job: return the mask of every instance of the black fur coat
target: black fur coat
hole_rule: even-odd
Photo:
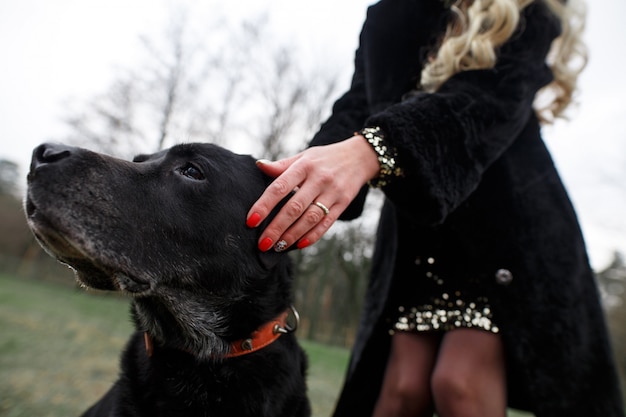
[[[419,289],[419,277],[411,276],[411,265],[418,254],[436,253],[451,275],[478,277],[483,280],[506,347],[510,406],[531,411],[538,417],[598,417],[623,416],[622,401],[599,296],[575,212],[541,137],[539,124],[531,106],[536,92],[553,78],[544,60],[553,39],[559,34],[559,24],[540,0],[525,8],[518,32],[500,51],[495,69],[463,72],[452,77],[434,94],[415,92],[423,59],[445,26],[447,13],[440,0],[383,0],[370,7],[361,34],[351,87],[334,105],[332,114],[312,141],[313,146],[339,141],[365,126],[380,126],[391,144],[396,147],[405,175],[384,188],[386,200],[381,216],[367,300],[345,384],[334,416],[369,416],[379,392],[390,345],[386,312],[397,305],[403,281],[410,280]],[[342,216],[346,220],[360,215],[366,188]],[[493,274],[502,267],[512,272],[513,279],[505,285],[497,284]]]

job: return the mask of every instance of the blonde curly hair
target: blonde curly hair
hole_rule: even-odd
[[[578,76],[587,64],[587,51],[581,37],[584,29],[586,11],[582,0],[540,0],[453,0],[450,7],[454,15],[436,52],[427,63],[422,71],[420,89],[431,92],[435,91],[450,77],[456,73],[465,70],[493,68],[497,59],[497,48],[506,42],[513,34],[519,22],[521,10],[534,1],[544,1],[561,20],[562,30],[561,35],[553,42],[547,61],[554,75],[554,81],[540,91],[535,102],[535,109],[542,123],[552,123],[556,117],[564,117],[564,112],[573,100]]]

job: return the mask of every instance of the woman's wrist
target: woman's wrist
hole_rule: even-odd
[[[398,166],[397,159],[397,152],[395,148],[387,144],[383,133],[379,127],[366,127],[354,135],[360,135],[367,141],[376,154],[379,165],[379,170],[377,175],[367,183],[373,188],[380,188],[385,186],[396,177],[403,175],[402,169]]]

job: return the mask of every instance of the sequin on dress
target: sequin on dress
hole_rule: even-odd
[[[500,329],[494,321],[493,314],[487,296],[480,293],[480,286],[472,281],[463,284],[463,289],[455,289],[453,283],[446,282],[436,271],[434,258],[428,257],[425,262],[421,262],[421,258],[417,258],[416,264],[426,264],[419,269],[424,276],[420,278],[429,281],[430,293],[424,302],[413,305],[400,305],[397,310],[397,315],[390,331],[393,335],[395,331],[409,332],[449,331],[458,328],[475,328],[499,334]]]

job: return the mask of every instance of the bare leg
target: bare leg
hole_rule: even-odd
[[[506,417],[506,377],[505,362],[501,336],[483,330],[457,329],[446,333],[441,344],[438,361],[432,377],[432,387],[436,410],[440,417]]]
[[[428,333],[418,334],[398,332],[393,336],[391,352],[387,366],[380,395],[372,417],[413,417],[432,416],[433,410],[433,403],[430,385],[431,374],[434,368],[440,336]]]

